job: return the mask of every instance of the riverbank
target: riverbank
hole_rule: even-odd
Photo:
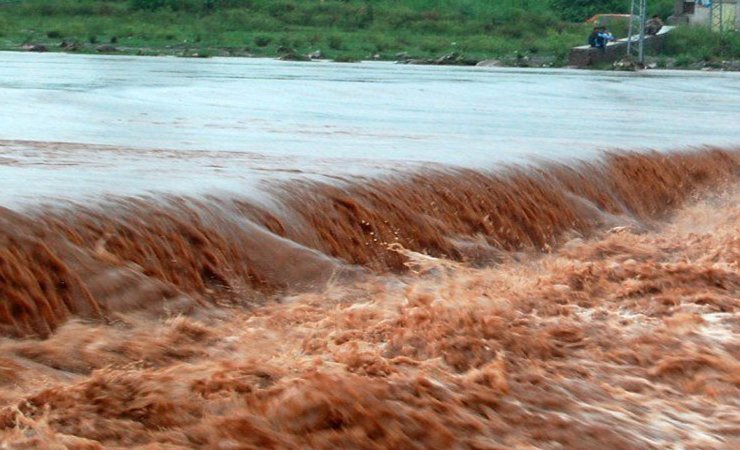
[[[0,8],[0,49],[16,50],[24,46],[91,53],[115,51],[130,54],[190,56],[238,56],[279,57],[289,53],[295,60],[310,54],[337,61],[394,60],[398,54],[405,53],[416,59],[436,59],[443,55],[457,53],[474,60],[515,55],[547,55],[564,60],[570,47],[583,41],[588,29],[586,24],[567,22],[560,18],[544,2],[523,10],[518,2],[498,2],[494,5],[480,2],[463,2],[448,4],[432,1],[328,1],[282,2],[255,1],[245,2],[206,2],[200,1],[154,2],[66,1],[53,3],[30,0]]]
[[[569,49],[584,43],[592,26],[583,22],[593,11],[587,9],[575,11],[570,3],[564,10],[558,0],[531,3],[518,1],[484,2],[440,2],[431,0],[377,1],[280,1],[195,0],[117,1],[70,0],[55,2],[28,0],[0,2],[0,50],[24,50],[159,56],[202,57],[264,57],[303,61],[322,59],[343,62],[373,60],[452,65],[473,65],[482,61],[509,67],[566,67]],[[678,68],[718,68],[726,60],[740,60],[740,37],[732,33],[722,36],[703,30],[686,30],[673,33],[661,57],[656,55],[655,67]],[[619,38],[626,34],[625,23],[613,23],[611,28]],[[652,12],[667,14],[669,2],[657,2]]]
[[[59,53],[89,55],[108,55],[195,58],[230,57],[237,58],[254,58],[277,59],[285,61],[310,62],[330,61],[344,63],[358,63],[372,61],[395,62],[401,64],[424,65],[520,68],[568,68],[566,59],[553,55],[532,55],[516,52],[510,55],[493,58],[474,58],[458,52],[453,52],[430,57],[416,57],[406,52],[402,52],[384,57],[378,54],[365,58],[357,58],[346,55],[339,55],[332,59],[319,50],[302,55],[289,47],[273,55],[265,54],[258,55],[241,48],[231,47],[194,47],[183,44],[160,47],[130,47],[107,44],[84,44],[64,41],[60,43],[53,42],[49,43],[26,44],[16,47],[4,48],[0,47],[0,51],[48,53]],[[740,71],[740,59],[728,59],[714,58],[710,60],[680,56],[651,55],[646,57],[645,69],[656,69],[702,71]],[[619,63],[596,64],[584,69],[591,70],[620,70]]]
[[[144,42],[132,43],[125,39],[112,38],[104,42],[87,42],[74,39],[60,39],[38,38],[28,42],[6,40],[0,43],[0,51],[57,52],[79,54],[110,54],[148,56],[171,56],[189,58],[229,57],[272,58],[290,61],[302,61],[327,60],[339,62],[386,61],[413,64],[450,65],[468,66],[495,61],[497,65],[508,67],[566,67],[568,47],[562,46],[551,52],[544,53],[506,48],[494,50],[488,50],[472,47],[464,43],[450,42],[443,51],[436,51],[444,45],[426,48],[422,45],[394,46],[389,51],[345,49],[326,49],[319,46],[310,47],[290,46],[291,42],[286,39],[279,39],[284,45],[268,48],[256,48],[248,46],[208,45],[187,42],[169,43]]]

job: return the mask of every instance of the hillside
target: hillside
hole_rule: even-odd
[[[327,58],[345,61],[367,59],[395,60],[400,58],[437,59],[445,55],[454,55],[439,62],[466,63],[488,58],[506,58],[516,63],[543,65],[562,65],[570,47],[584,43],[590,27],[582,22],[596,12],[625,12],[628,0],[318,0],[0,0],[0,49],[11,50],[38,45],[37,49],[52,51],[113,52],[150,55],[171,54],[182,56],[281,56],[297,59],[312,53]],[[652,1],[652,10],[665,16],[670,13],[672,0]]]

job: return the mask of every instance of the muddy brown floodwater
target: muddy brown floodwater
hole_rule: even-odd
[[[740,260],[739,151],[710,149],[690,152],[608,154],[598,162],[490,172],[467,170],[430,172],[360,184],[290,183],[272,192],[281,207],[270,210],[245,198],[119,198],[94,207],[39,208],[22,213],[4,210],[0,219],[0,322],[5,337],[0,343],[0,440],[10,448],[625,448],[736,448],[740,426],[739,329]]]
[[[202,60],[0,53],[0,378],[0,449],[145,449],[731,449],[740,448],[740,168],[737,74],[657,72],[594,74],[589,72],[413,67],[384,64],[292,64],[260,60]]]

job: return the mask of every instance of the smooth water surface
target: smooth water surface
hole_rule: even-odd
[[[591,156],[604,149],[671,149],[703,145],[735,146],[740,143],[740,73],[646,71],[639,74],[589,71],[411,66],[388,63],[290,63],[264,59],[192,59],[54,54],[0,53],[0,205],[11,205],[22,199],[42,199],[49,196],[124,194],[148,191],[193,192],[252,189],[253,181],[305,174],[336,176],[364,174],[370,169],[416,167],[427,162],[492,168],[498,163]]]

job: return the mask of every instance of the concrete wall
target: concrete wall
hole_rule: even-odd
[[[616,42],[611,43],[604,49],[593,48],[589,46],[583,46],[572,48],[569,54],[568,65],[576,67],[586,67],[600,63],[611,63],[619,60],[623,58],[627,55],[627,39],[622,39]],[[659,51],[663,46],[666,34],[672,27],[663,27],[666,29],[661,31],[661,33],[655,36],[647,36],[645,42],[645,51]]]
[[[704,26],[708,26],[710,21],[711,13],[711,9],[697,4],[694,14],[688,15],[690,25]]]
[[[724,15],[725,29],[731,29],[740,30],[740,2],[736,2],[735,4],[725,4],[723,13]]]

